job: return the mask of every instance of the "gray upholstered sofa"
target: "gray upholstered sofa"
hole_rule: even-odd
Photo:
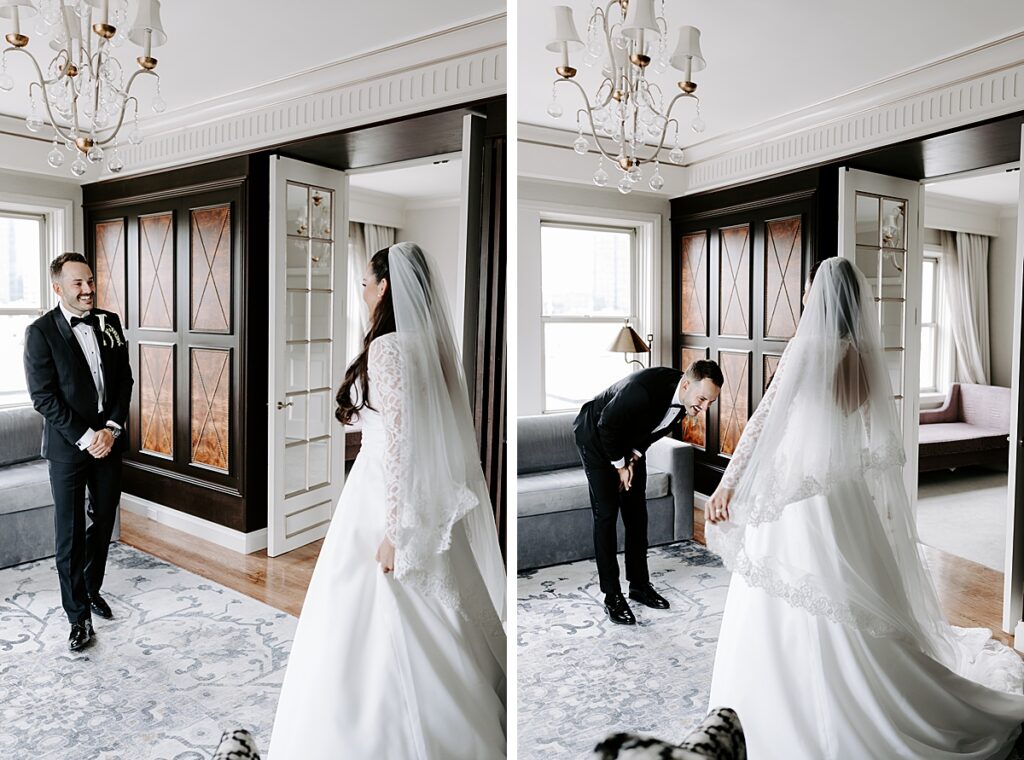
[[[982,465],[1004,470],[1008,467],[1011,392],[1009,388],[983,385],[954,383],[942,407],[932,410],[921,410],[919,417],[919,472],[923,472],[972,465]]]
[[[572,424],[576,413],[520,417],[518,421],[517,524],[517,546],[518,570],[524,570],[594,557],[592,518],[588,486],[574,438]],[[690,445],[665,437],[647,451],[648,475],[646,492],[649,518],[648,535],[650,545],[664,544],[693,537],[693,451]],[[624,544],[620,530],[619,551]]]
[[[53,556],[55,552],[54,529],[54,506],[49,482],[47,462],[40,458],[43,419],[31,406],[0,409],[0,568]],[[119,521],[115,524],[114,539],[119,538]]]

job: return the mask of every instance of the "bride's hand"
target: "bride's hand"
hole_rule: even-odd
[[[393,571],[395,558],[395,548],[391,542],[386,538],[384,538],[378,548],[375,557],[376,561],[381,565],[382,572],[387,574]]]
[[[733,489],[725,488],[720,486],[711,496],[705,506],[705,515],[708,522],[715,524],[729,519],[729,507],[733,494]]]

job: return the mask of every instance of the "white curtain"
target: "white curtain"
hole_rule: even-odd
[[[394,244],[396,240],[397,231],[394,227],[357,222],[349,222],[349,287],[347,312],[346,351],[346,365],[352,361],[360,351],[367,326],[368,314],[361,295],[361,281],[371,256],[379,250]]]
[[[988,260],[990,237],[982,235],[941,231],[943,254],[940,265],[943,285],[946,293],[951,329],[955,347],[956,358],[954,381],[967,383],[988,384],[990,373],[990,339],[988,293]]]

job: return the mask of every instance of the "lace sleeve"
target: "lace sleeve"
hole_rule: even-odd
[[[384,430],[385,514],[385,535],[391,543],[397,546],[398,510],[402,500],[402,489],[408,485],[408,455],[407,437],[404,425],[407,418],[403,408],[404,390],[404,367],[396,336],[392,333],[375,339],[370,345],[368,359],[368,375],[375,404],[381,416]]]
[[[735,489],[755,448],[761,433],[779,385],[776,379],[783,371],[789,351],[784,351],[769,386],[751,418],[747,421],[738,444],[724,473],[720,483],[720,487]]]

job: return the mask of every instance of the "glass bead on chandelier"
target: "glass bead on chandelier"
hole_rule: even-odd
[[[30,132],[52,131],[52,147],[46,161],[54,170],[63,166],[69,153],[71,174],[82,177],[92,165],[105,164],[107,171],[117,175],[126,166],[118,148],[121,129],[129,122],[128,143],[138,146],[144,138],[139,127],[139,101],[131,92],[138,77],[153,77],[156,84],[151,106],[157,114],[167,109],[160,92],[160,77],[154,70],[159,62],[152,55],[153,49],[167,43],[160,17],[160,0],[139,0],[133,25],[127,26],[128,0],[0,0],[0,18],[9,21],[14,29],[4,36],[10,46],[4,49],[0,61],[0,91],[10,92],[16,84],[7,69],[10,55],[25,54],[36,74],[28,85],[30,111],[25,124]],[[141,47],[141,55],[135,58],[136,69],[128,76],[114,52],[127,42]],[[35,18],[33,36],[24,33],[23,22]],[[30,42],[37,36],[41,41],[30,50]],[[53,54],[41,47],[45,42]]]
[[[651,163],[654,167],[647,184],[656,192],[666,185],[660,170],[660,155],[667,141],[673,145],[667,156],[672,164],[684,163],[679,121],[672,116],[676,103],[682,99],[692,100],[696,111],[689,128],[698,135],[705,130],[692,73],[707,68],[700,45],[700,30],[692,26],[680,26],[675,51],[668,55],[668,25],[664,15],[664,0],[659,0],[660,13],[655,14],[655,0],[611,0],[604,6],[597,0],[588,24],[586,46],[578,35],[570,6],[560,5],[554,8],[555,32],[546,49],[561,56],[547,112],[553,119],[563,116],[563,108],[557,97],[560,86],[568,83],[577,87],[585,105],[576,111],[577,135],[572,147],[578,155],[588,155],[593,144],[600,156],[592,182],[602,188],[611,180],[605,168],[606,160],[621,172],[614,185],[625,195],[644,179],[642,165]],[[588,68],[601,61],[601,79],[592,99],[575,78],[578,70],[570,65],[570,52],[585,48],[584,63]],[[648,71],[663,73],[671,67],[684,73],[678,84],[679,92],[667,102],[662,87],[648,79]]]

